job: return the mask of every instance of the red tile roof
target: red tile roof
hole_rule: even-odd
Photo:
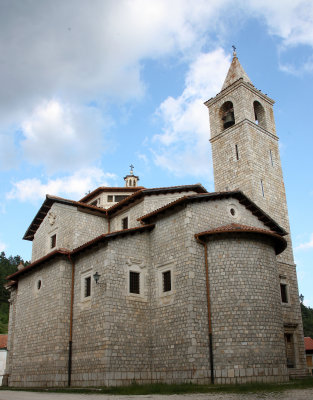
[[[70,254],[70,250],[64,249],[57,249],[38,259],[32,263],[12,274],[6,277],[7,280],[15,279],[17,277],[31,270],[45,262],[50,260],[57,256],[64,255],[68,255]]]
[[[313,350],[313,339],[310,337],[304,337],[305,350],[307,351],[312,350]]]
[[[162,194],[173,193],[188,191],[193,191],[197,193],[208,193],[204,187],[200,183],[192,185],[186,185],[167,187],[144,189],[134,193],[118,203],[107,209],[108,215],[113,213],[135,201],[139,200],[145,196]]]
[[[7,344],[8,336],[7,334],[1,334],[0,337],[0,349],[5,349],[7,348]]]
[[[243,205],[254,215],[262,222],[272,230],[276,232],[281,235],[285,235],[288,233],[280,226],[268,215],[253,202],[242,192],[238,190],[234,191],[220,192],[216,192],[184,196],[149,213],[139,218],[138,217],[138,221],[148,223],[154,220],[154,219],[167,211],[172,210],[179,206],[190,202],[199,201],[208,201],[231,197],[235,198]]]
[[[120,188],[125,191],[136,191],[108,209],[106,209],[84,203],[88,197],[83,198],[84,202],[80,201],[75,201],[55,196],[46,195],[46,199],[37,213],[35,217],[24,235],[23,239],[32,241],[37,230],[45,217],[55,202],[76,207],[81,210],[83,209],[89,212],[106,218],[122,208],[147,195],[166,193],[172,192],[193,191],[200,193],[207,193],[206,189],[200,184],[193,185],[186,185],[169,187],[145,189],[141,187],[131,188]],[[98,188],[104,191],[114,190],[119,188]]]
[[[80,246],[74,249],[71,253],[71,255],[75,255],[101,242],[107,241],[108,239],[125,236],[126,235],[144,232],[145,231],[149,231],[153,229],[155,225],[153,224],[148,224],[150,225],[145,225],[137,227],[131,228],[126,229],[118,231],[115,231],[111,233],[103,234]]]
[[[206,231],[195,234],[196,239],[201,239],[213,235],[229,233],[237,233],[235,234],[250,233],[265,236],[272,238],[274,242],[276,254],[280,254],[283,250],[285,250],[287,246],[287,242],[283,237],[276,233],[272,231],[258,228],[244,225],[240,224],[234,223],[220,227],[219,227]]]
[[[71,256],[75,256],[85,250],[102,242],[118,237],[122,237],[126,235],[130,235],[143,232],[152,230],[156,225],[152,224],[135,227],[101,235],[82,245],[78,247],[71,251],[67,249],[58,249],[51,252],[30,264],[14,273],[6,277],[7,280],[16,280],[22,275],[37,267],[45,262],[50,260],[58,256],[64,256],[68,257]],[[13,283],[16,284],[16,281]]]
[[[136,186],[138,187],[100,187],[94,190],[86,195],[81,199],[78,201],[86,203],[91,200],[100,194],[104,192],[126,192],[132,193],[145,188],[141,186]]]
[[[28,240],[33,240],[35,234],[41,223],[55,202],[62,204],[78,207],[82,209],[88,210],[93,213],[97,214],[101,216],[106,217],[106,211],[105,209],[90,205],[84,203],[62,198],[56,196],[46,195],[46,199],[37,213],[29,227],[24,235],[23,239]]]

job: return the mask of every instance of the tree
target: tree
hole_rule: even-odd
[[[24,263],[23,259],[19,256],[12,256],[6,257],[5,252],[2,251],[0,254],[0,334],[7,333],[8,323],[9,305],[8,300],[10,296],[9,292],[4,286],[7,282],[6,277],[12,274],[17,271],[17,267],[21,262],[25,265],[30,264],[27,262]]]
[[[309,307],[307,307],[303,304],[304,296],[300,294],[300,303],[302,316],[303,324],[304,336],[313,338],[313,309]]]

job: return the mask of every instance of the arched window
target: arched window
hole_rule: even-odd
[[[258,101],[254,101],[253,105],[254,107],[254,109],[255,123],[260,126],[264,128],[266,128],[265,113],[263,106]]]
[[[227,129],[228,128],[235,124],[234,110],[233,103],[230,101],[226,101],[222,106],[220,110],[220,115],[223,129]]]

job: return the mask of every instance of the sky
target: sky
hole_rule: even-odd
[[[26,261],[31,259],[31,242],[21,239],[45,198],[46,193],[76,200],[99,186],[124,186],[123,177],[128,173],[131,162],[135,167],[133,172],[140,177],[140,185],[147,187],[161,187],[202,182],[208,191],[214,191],[208,110],[202,103],[220,91],[232,58],[232,45],[236,45],[238,58],[254,85],[276,101],[274,110],[283,170],[300,292],[304,295],[304,303],[313,307],[313,213],[313,125],[309,106],[313,89],[313,4],[311,0],[104,0],[0,0],[0,250],[9,255],[21,255]]]

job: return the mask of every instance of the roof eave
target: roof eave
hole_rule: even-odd
[[[250,229],[242,229],[222,230],[224,229],[219,230],[217,229],[209,231],[201,232],[195,235],[195,239],[204,239],[209,238],[213,236],[218,236],[235,234],[238,235],[244,234],[249,235],[254,235],[258,236],[267,237],[273,240],[274,244],[275,254],[278,255],[282,253],[287,247],[287,241],[281,236],[273,232],[269,231],[253,229],[249,230]]]

